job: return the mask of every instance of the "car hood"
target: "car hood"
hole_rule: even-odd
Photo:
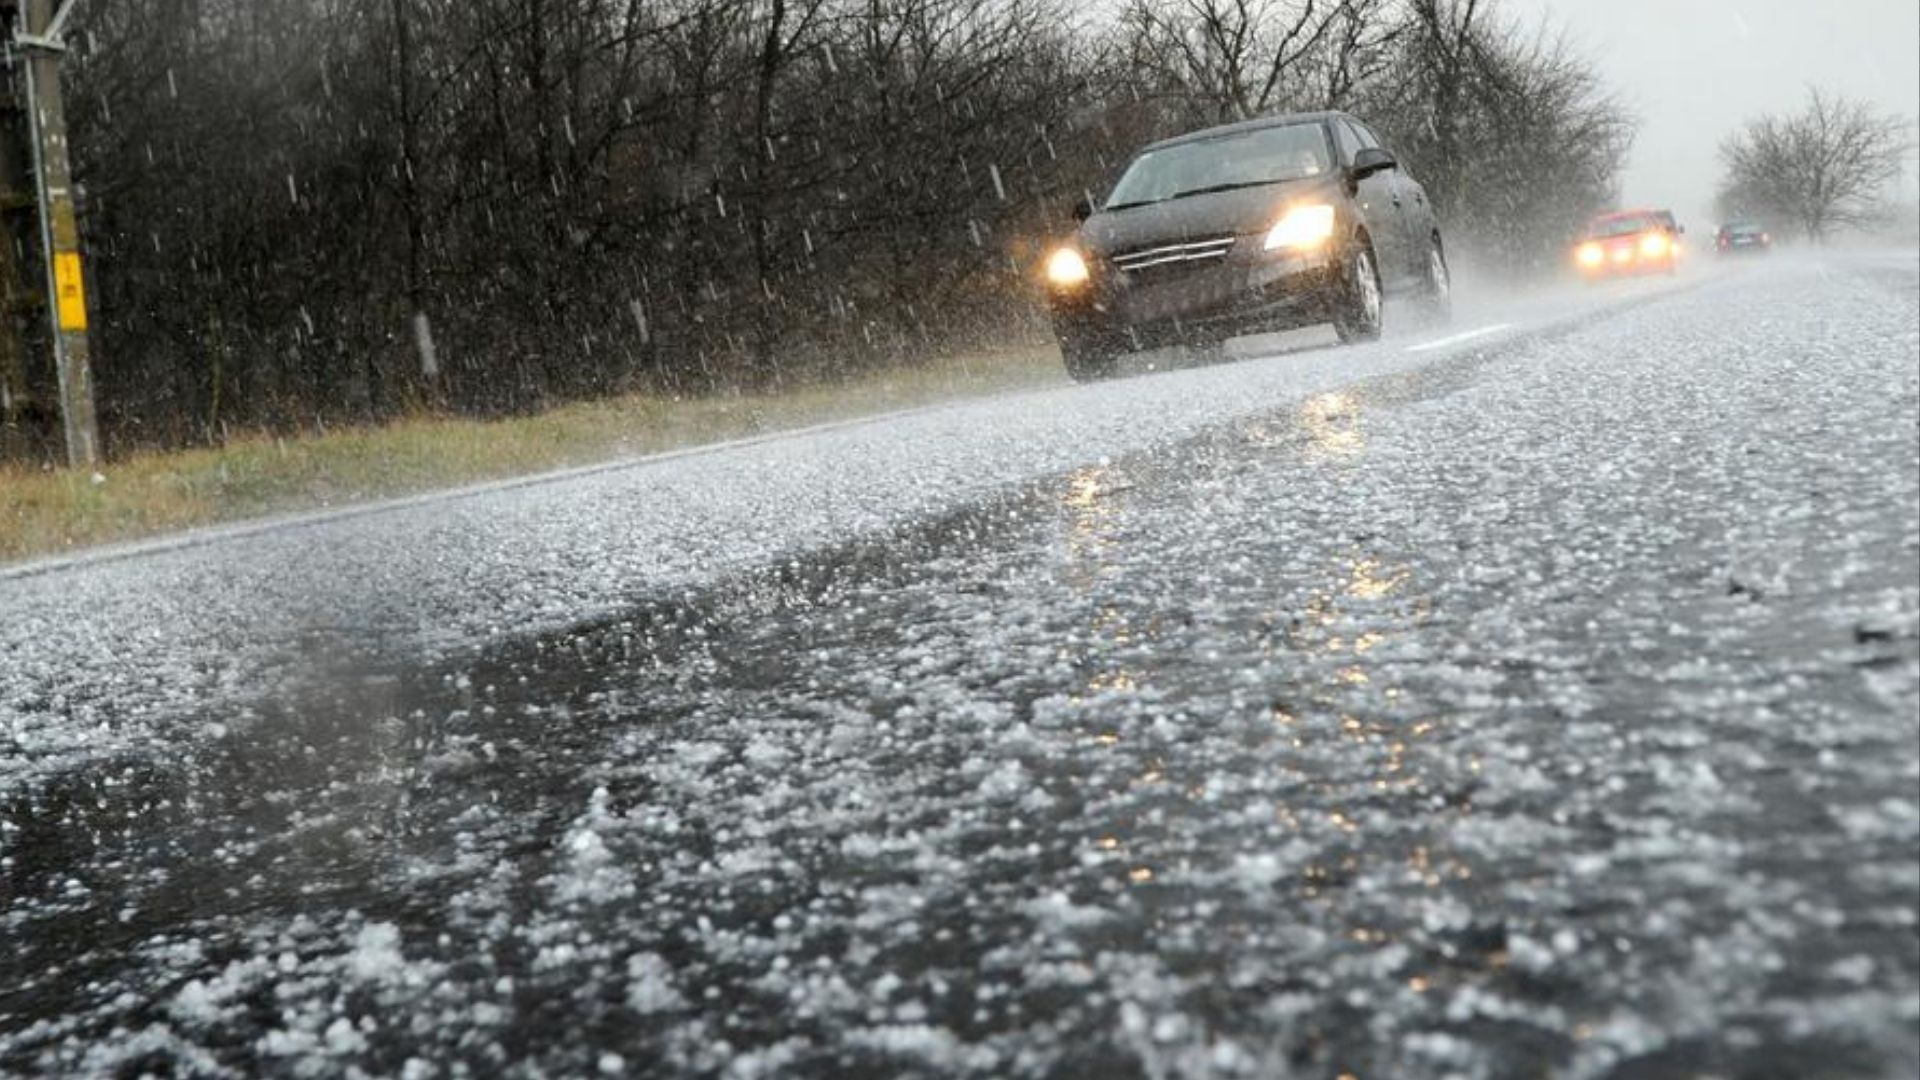
[[[1339,186],[1336,178],[1315,178],[1188,196],[1142,206],[1097,212],[1081,225],[1080,240],[1093,254],[1104,256],[1163,245],[1258,233],[1270,228],[1289,204],[1307,201],[1335,201]]]

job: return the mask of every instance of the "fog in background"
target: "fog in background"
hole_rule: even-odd
[[[1713,222],[1713,196],[1722,172],[1716,151],[1721,140],[1744,121],[1764,112],[1790,111],[1803,103],[1809,84],[1866,100],[1911,120],[1920,115],[1920,3],[1911,0],[1611,0],[1506,0],[1505,10],[1534,22],[1543,17],[1565,30],[1641,121],[1624,177],[1623,205],[1671,206],[1686,224],[1702,228]],[[1916,157],[1910,153],[1899,191],[1906,202],[1918,198]]]

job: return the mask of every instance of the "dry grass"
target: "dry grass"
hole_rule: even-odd
[[[778,393],[679,399],[640,394],[563,407],[531,417],[489,421],[429,416],[293,440],[261,436],[234,439],[219,448],[136,455],[105,467],[101,483],[82,473],[0,468],[0,562],[272,514],[327,507],[644,454],[1062,380],[1057,354],[1048,346],[958,357],[912,368],[902,368],[843,383],[792,388]]]

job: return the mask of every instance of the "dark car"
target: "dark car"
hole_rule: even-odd
[[[1083,221],[1071,241],[1053,252],[1045,269],[1048,305],[1069,373],[1081,380],[1107,376],[1123,352],[1176,344],[1212,348],[1232,337],[1331,322],[1343,341],[1367,340],[1379,335],[1385,295],[1417,296],[1432,316],[1446,313],[1451,283],[1438,224],[1425,192],[1363,123],[1343,113],[1280,115],[1208,129],[1150,145],[1134,157],[1097,211],[1085,202],[1076,211]]]
[[[1771,250],[1772,242],[1770,234],[1760,224],[1740,221],[1723,224],[1716,232],[1715,243],[1716,252],[1723,255],[1738,254],[1764,254]]]

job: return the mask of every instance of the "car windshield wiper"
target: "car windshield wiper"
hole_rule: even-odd
[[[1274,178],[1270,179],[1232,182],[1185,190],[1157,199],[1142,200],[1108,205],[1103,207],[1103,211],[1115,211],[1151,205],[1193,196],[1247,188],[1285,183],[1296,178]]]
[[[1226,183],[1186,190],[1173,194],[1169,199],[1178,199],[1200,195],[1282,183],[1287,182],[1289,178],[1274,178]]]

